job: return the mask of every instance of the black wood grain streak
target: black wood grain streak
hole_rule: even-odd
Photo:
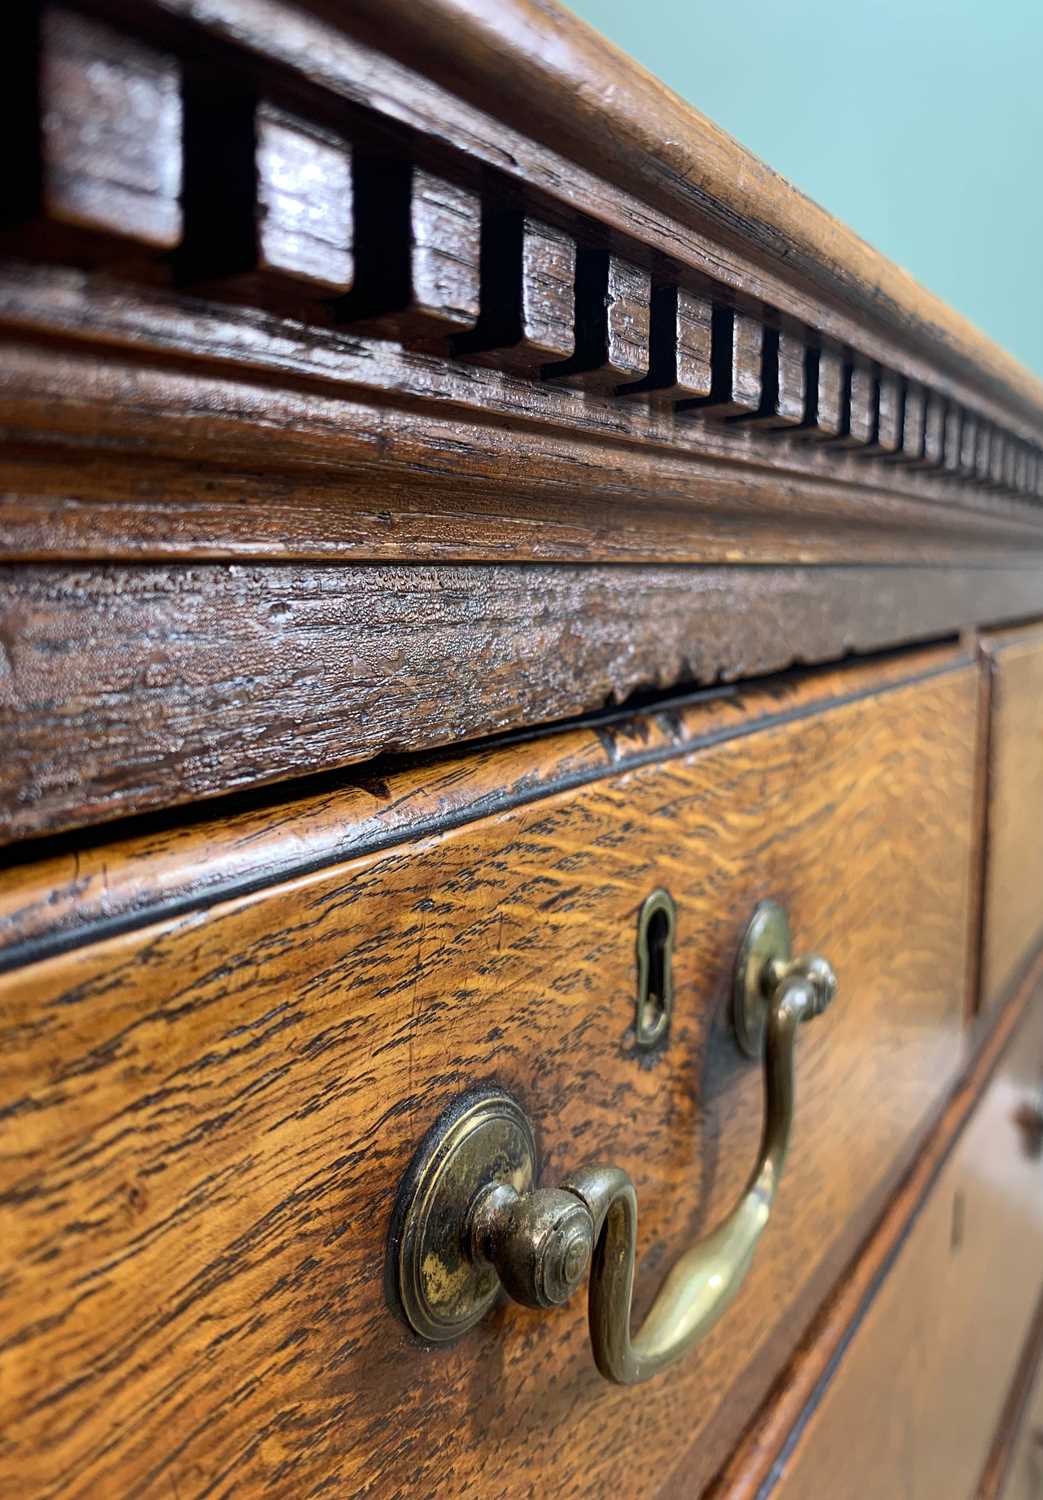
[[[1026,616],[1043,606],[1043,581],[1036,570],[894,568],[664,568],[219,566],[205,567],[10,568],[0,571],[0,631],[7,657],[0,722],[8,748],[0,768],[6,840],[321,771],[369,758],[463,741],[529,723],[555,721],[652,689],[733,679],[942,634],[963,626]]]
[[[0,1337],[14,1395],[0,1437],[0,1473],[16,1473],[33,1498],[179,1491],[187,1496],[377,1492],[522,1500],[552,1471],[558,1496],[601,1494],[632,1467],[632,1393],[612,1389],[593,1370],[582,1306],[543,1318],[504,1306],[455,1349],[420,1350],[391,1315],[383,1299],[383,1244],[396,1186],[429,1122],[464,1088],[495,1079],[521,1096],[538,1125],[545,1180],[603,1154],[634,1172],[642,1207],[642,1301],[677,1248],[730,1204],[755,1155],[760,1129],[760,1073],[737,1063],[721,1026],[736,943],[753,900],[769,885],[790,907],[800,942],[822,942],[849,979],[844,1003],[800,1051],[804,1150],[795,1153],[779,1221],[728,1321],[661,1391],[642,1425],[645,1450],[661,1456],[627,1492],[645,1500],[682,1456],[678,1423],[699,1443],[693,1493],[712,1475],[911,1156],[933,1097],[957,1067],[973,767],[973,667],[873,697],[661,764],[604,775],[593,784],[401,849],[391,849],[5,977],[0,1097],[22,1111],[5,1133],[1,1209],[15,1277],[0,1300]],[[633,922],[643,895],[662,882],[679,900],[678,995],[670,1046],[651,1073],[620,1052],[620,1038],[632,1012]],[[856,1107],[837,1116],[835,1096],[856,1090]],[[787,819],[766,825],[764,806],[787,808]],[[882,936],[917,932],[891,949]],[[888,1111],[871,1107],[886,1083]],[[891,986],[903,1004],[879,1005]]]
[[[821,696],[787,704],[793,683],[813,683],[818,675],[813,669],[763,684],[779,707],[771,712],[756,684],[657,703],[650,715],[667,730],[668,740],[649,734],[649,712],[631,716],[616,713],[593,718],[590,725],[602,747],[602,758],[573,763],[555,758],[539,767],[534,758],[520,774],[488,784],[466,779],[476,756],[488,761],[524,737],[538,757],[537,746],[560,727],[523,736],[503,736],[471,746],[466,764],[446,750],[402,766],[445,787],[438,805],[428,812],[406,793],[393,794],[381,776],[337,773],[308,782],[309,812],[322,797],[342,810],[336,828],[327,828],[323,840],[286,844],[282,832],[299,818],[296,801],[282,788],[250,798],[254,814],[267,812],[263,834],[252,826],[241,843],[234,820],[240,798],[221,798],[208,808],[215,833],[225,828],[224,852],[201,863],[187,856],[180,877],[150,884],[147,874],[122,886],[116,880],[99,905],[84,880],[80,904],[55,909],[53,920],[29,938],[19,937],[25,912],[0,913],[0,973],[192,911],[205,911],[218,903],[361,856],[436,835],[555,794],[583,787],[607,773],[635,770],[766,729],[819,715],[826,703],[836,706],[882,695],[960,668],[967,660],[949,655],[941,664],[916,669],[890,683],[859,684],[848,691],[837,691],[834,678]],[[682,711],[727,691],[742,715],[744,693],[754,690],[754,712],[702,732]],[[383,803],[375,812],[351,794],[359,789]],[[463,783],[464,797],[454,796],[454,783]]]

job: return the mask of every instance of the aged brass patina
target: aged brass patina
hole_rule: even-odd
[[[676,917],[675,904],[667,891],[661,888],[654,891],[643,903],[639,913],[636,951],[638,980],[635,1021],[635,1039],[638,1049],[651,1049],[664,1040],[669,1028],[673,1003],[672,955]]]
[[[755,911],[738,954],[733,983],[733,1023],[741,1050],[764,1061],[765,1119],[758,1162],[739,1203],[716,1230],[683,1253],[670,1269],[638,1333],[630,1332],[637,1235],[637,1195],[628,1174],[615,1166],[589,1166],[568,1176],[558,1188],[534,1188],[535,1150],[531,1127],[519,1103],[501,1089],[489,1089],[463,1097],[428,1133],[400,1190],[389,1246],[401,1308],[414,1330],[432,1340],[453,1338],[481,1319],[502,1286],[515,1300],[538,1309],[565,1303],[589,1269],[589,1324],[595,1363],[606,1378],[625,1385],[644,1381],[681,1356],[711,1329],[739,1290],[770,1215],[786,1155],[794,1109],[794,1050],[798,1025],[824,1012],[836,994],[836,977],[824,958],[793,959],[786,915],[774,902],[763,902]]]
[[[489,1259],[474,1254],[468,1227],[472,1216],[490,1191],[529,1197],[535,1178],[536,1152],[531,1124],[516,1100],[500,1089],[475,1091],[456,1101],[433,1126],[417,1153],[398,1196],[400,1205],[408,1203],[408,1211],[394,1216],[390,1245],[397,1262],[397,1282],[403,1313],[416,1332],[436,1343],[452,1339],[476,1324],[500,1293],[501,1279]]]

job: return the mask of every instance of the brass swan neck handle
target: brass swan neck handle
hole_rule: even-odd
[[[556,1188],[534,1189],[535,1153],[530,1123],[514,1099],[499,1089],[470,1097],[435,1126],[424,1143],[405,1182],[391,1236],[401,1308],[416,1331],[435,1340],[452,1338],[478,1321],[502,1287],[526,1306],[545,1307],[566,1302],[589,1270],[589,1324],[595,1363],[604,1377],[621,1384],[641,1383],[680,1357],[712,1328],[740,1289],[772,1209],[786,1157],[794,1110],[794,1056],[798,1026],[823,1012],[835,997],[837,980],[823,958],[792,959],[786,916],[775,903],[763,902],[754,913],[738,957],[733,988],[733,1022],[740,1047],[750,1056],[764,1055],[765,1120],[757,1164],[738,1203],[720,1226],[681,1254],[667,1274],[639,1332],[631,1334],[631,1308],[636,1259],[637,1198],[630,1176],[616,1166],[591,1166],[571,1174]]]

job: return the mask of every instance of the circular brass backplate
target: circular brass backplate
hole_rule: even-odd
[[[789,925],[785,911],[775,901],[765,900],[758,905],[745,933],[736,961],[733,990],[733,1022],[738,1044],[747,1056],[757,1059],[762,1055],[767,1002],[764,983],[765,967],[773,960],[788,961],[792,955],[792,943]]]
[[[438,1343],[458,1337],[477,1323],[493,1304],[501,1287],[497,1273],[490,1265],[474,1263],[466,1240],[469,1212],[478,1197],[494,1184],[508,1184],[522,1195],[534,1185],[537,1152],[530,1123],[518,1102],[503,1090],[491,1088],[466,1094],[439,1118],[423,1141],[400,1188],[389,1249],[396,1271],[397,1292],[403,1313],[416,1333]]]

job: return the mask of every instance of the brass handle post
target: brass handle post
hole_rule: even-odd
[[[392,1233],[401,1305],[414,1329],[432,1339],[451,1338],[478,1320],[502,1287],[526,1306],[546,1307],[567,1301],[589,1270],[589,1325],[595,1363],[605,1378],[624,1385],[644,1381],[683,1355],[709,1332],[739,1291],[771,1214],[787,1152],[794,1111],[794,1054],[799,1025],[824,1012],[836,994],[836,979],[823,958],[792,959],[786,914],[773,902],[758,906],[740,949],[733,986],[733,1018],[737,1042],[748,1055],[764,1057],[764,1123],[758,1160],[743,1194],[723,1224],[678,1256],[637,1333],[631,1332],[631,1308],[636,1265],[637,1197],[631,1178],[619,1167],[594,1165],[570,1174],[557,1188],[534,1188],[535,1156],[531,1126],[515,1099],[498,1089],[471,1097],[436,1125],[414,1160]]]

